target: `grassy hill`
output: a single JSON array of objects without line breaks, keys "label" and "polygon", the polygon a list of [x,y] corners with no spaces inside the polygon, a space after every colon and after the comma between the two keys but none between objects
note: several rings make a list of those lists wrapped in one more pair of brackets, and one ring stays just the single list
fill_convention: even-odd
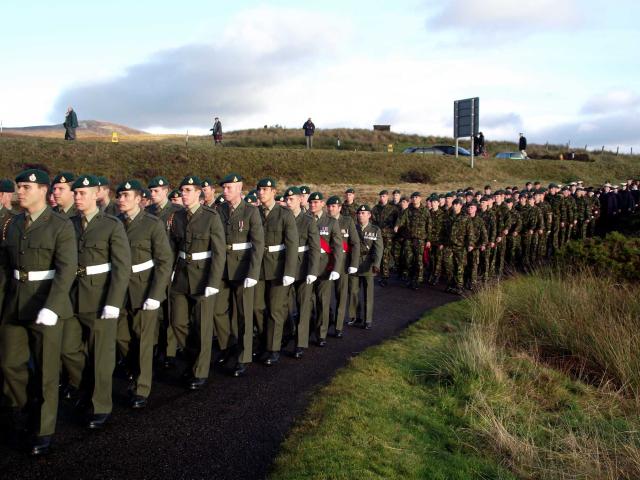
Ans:
[{"label": "grassy hill", "polygon": [[[149,136],[146,132],[110,122],[91,120],[83,120],[78,122],[79,124],[77,131],[78,138],[87,139],[104,137],[110,140],[113,132],[126,136]],[[64,138],[64,127],[60,124],[54,125],[45,125],[10,128],[5,128],[3,134],[10,136],[30,136],[52,138]]]}]

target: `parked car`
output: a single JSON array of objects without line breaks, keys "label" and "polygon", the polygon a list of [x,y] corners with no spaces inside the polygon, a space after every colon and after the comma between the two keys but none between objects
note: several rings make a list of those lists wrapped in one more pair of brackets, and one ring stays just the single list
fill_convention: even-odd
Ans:
[{"label": "parked car", "polygon": [[524,160],[525,160],[525,157],[519,152],[499,152],[501,153],[496,154],[495,158],[500,159]]},{"label": "parked car", "polygon": [[406,154],[412,153],[416,154],[437,155],[442,155],[443,153],[439,150],[432,147],[408,147],[402,152]]},{"label": "parked car", "polygon": [[[455,150],[455,146],[449,145],[435,145],[431,148],[441,151],[444,155],[454,155],[456,154]],[[461,156],[471,156],[471,152],[466,149],[462,147],[458,147],[458,154]]]}]

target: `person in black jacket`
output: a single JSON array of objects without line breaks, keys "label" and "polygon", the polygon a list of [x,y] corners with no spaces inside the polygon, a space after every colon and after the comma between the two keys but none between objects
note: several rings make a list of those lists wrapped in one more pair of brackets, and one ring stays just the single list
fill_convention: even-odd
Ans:
[{"label": "person in black jacket", "polygon": [[77,116],[75,112],[71,106],[69,106],[65,115],[65,120],[63,124],[65,131],[65,140],[69,140],[72,141],[76,139],[76,128],[78,127],[78,123]]},{"label": "person in black jacket", "polygon": [[313,137],[315,130],[315,126],[310,117],[308,119],[304,124],[302,128],[303,129],[305,133],[306,143],[306,148],[308,149],[312,148],[313,144]]},{"label": "person in black jacket", "polygon": [[522,131],[519,135],[519,139],[518,148],[522,154],[524,158],[527,158],[526,147],[527,149],[527,140]]}]

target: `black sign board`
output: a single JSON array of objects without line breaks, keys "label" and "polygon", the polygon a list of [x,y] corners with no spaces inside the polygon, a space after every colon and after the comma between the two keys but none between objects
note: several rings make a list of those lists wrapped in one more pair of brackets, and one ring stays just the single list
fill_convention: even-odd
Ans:
[{"label": "black sign board", "polygon": [[479,97],[455,101],[454,102],[454,138],[471,137],[478,134],[479,130]]}]

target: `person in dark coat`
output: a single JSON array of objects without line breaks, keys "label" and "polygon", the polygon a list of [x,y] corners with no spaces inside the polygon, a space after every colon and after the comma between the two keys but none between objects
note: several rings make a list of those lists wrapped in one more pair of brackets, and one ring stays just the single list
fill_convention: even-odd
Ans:
[{"label": "person in dark coat", "polygon": [[222,144],[222,125],[220,119],[219,121],[219,117],[215,117],[213,127],[213,128],[209,130],[212,131],[212,135],[214,139],[214,143],[215,145]]},{"label": "person in dark coat", "polygon": [[315,126],[310,117],[304,124],[302,128],[305,132],[306,144],[307,149],[308,149],[312,148],[313,144],[313,137],[315,130]]},{"label": "person in dark coat", "polygon": [[475,152],[473,153],[477,156],[481,156],[484,152],[485,144],[485,140],[484,136],[482,132],[479,132],[477,136],[476,137],[474,145]]},{"label": "person in dark coat", "polygon": [[72,141],[76,139],[76,128],[78,127],[78,123],[77,116],[75,112],[71,106],[69,106],[65,115],[65,120],[63,124],[65,131],[65,140],[69,140]]},{"label": "person in dark coat", "polygon": [[527,140],[523,133],[520,133],[518,148],[524,157],[526,158],[527,156],[526,150],[527,146]]},{"label": "person in dark coat", "polygon": [[603,186],[603,191],[600,196],[600,210],[601,214],[600,221],[601,233],[605,234],[612,228],[613,221],[616,217],[619,209],[618,207],[617,196],[611,189],[611,185],[607,183]]}]

